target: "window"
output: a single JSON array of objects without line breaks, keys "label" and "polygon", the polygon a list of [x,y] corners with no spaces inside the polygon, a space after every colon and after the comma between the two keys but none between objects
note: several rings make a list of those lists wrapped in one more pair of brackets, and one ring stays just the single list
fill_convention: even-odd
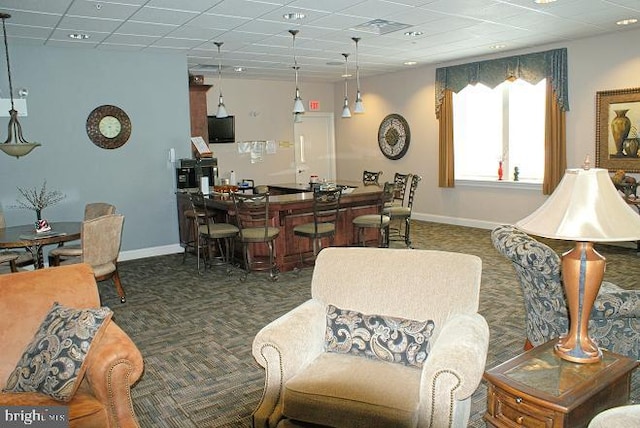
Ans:
[{"label": "window", "polygon": [[519,181],[541,183],[544,175],[544,147],[546,78],[534,86],[522,80],[506,81],[493,89],[481,84],[467,86],[458,93],[453,95],[455,179],[460,180],[468,180],[493,181],[498,179],[499,160],[503,161],[503,180],[513,181],[515,166],[519,171]]}]

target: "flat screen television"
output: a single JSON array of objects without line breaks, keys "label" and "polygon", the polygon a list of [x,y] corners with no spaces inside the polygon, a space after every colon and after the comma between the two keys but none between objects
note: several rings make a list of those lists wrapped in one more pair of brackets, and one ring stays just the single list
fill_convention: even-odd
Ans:
[{"label": "flat screen television", "polygon": [[225,118],[218,118],[214,116],[208,116],[208,126],[209,142],[210,144],[229,143],[235,142],[235,116],[229,116]]}]

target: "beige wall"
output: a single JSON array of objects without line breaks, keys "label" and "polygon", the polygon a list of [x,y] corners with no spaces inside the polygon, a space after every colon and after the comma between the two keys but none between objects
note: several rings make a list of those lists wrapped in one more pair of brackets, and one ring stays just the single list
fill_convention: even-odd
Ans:
[{"label": "beige wall", "polygon": [[[235,170],[237,179],[248,178],[254,179],[257,184],[267,184],[295,182],[293,134],[293,118],[292,111],[295,88],[292,75],[292,82],[227,78],[223,76],[222,86],[225,103],[229,113],[236,116],[236,141],[271,140],[276,141],[277,153],[273,155],[265,155],[263,162],[251,164],[250,154],[238,154],[236,144],[220,144],[210,145],[218,160],[221,177],[226,177],[230,170]],[[303,80],[301,86],[301,94],[306,106],[309,100],[318,100],[320,104],[320,111],[332,111],[334,103],[333,84],[310,83]],[[208,113],[213,116],[217,110],[218,96],[217,79],[206,78],[204,83],[216,85],[207,92]],[[287,149],[278,143],[282,141],[291,143]]]},{"label": "beige wall", "polygon": [[[363,97],[367,111],[365,115],[336,120],[337,162],[338,177],[359,180],[363,169],[384,171],[384,179],[392,179],[394,172],[415,172],[423,177],[414,207],[414,217],[421,219],[488,227],[498,223],[512,223],[533,212],[545,199],[539,190],[513,188],[513,186],[439,188],[437,184],[438,170],[438,124],[435,118],[434,95],[435,70],[438,65],[410,69],[406,71],[361,79]],[[595,160],[595,95],[597,91],[640,86],[640,29],[568,43],[537,47],[526,51],[503,52],[499,56],[505,56],[563,47],[568,48],[570,110],[567,114],[567,147],[568,167],[579,167],[587,153]],[[392,161],[383,157],[377,146],[377,131],[380,121],[389,113],[401,113],[408,121],[412,133],[410,149],[403,159]],[[340,111],[342,86],[338,84],[334,87],[335,99],[335,111]],[[456,63],[462,63],[485,59],[476,56]]]}]

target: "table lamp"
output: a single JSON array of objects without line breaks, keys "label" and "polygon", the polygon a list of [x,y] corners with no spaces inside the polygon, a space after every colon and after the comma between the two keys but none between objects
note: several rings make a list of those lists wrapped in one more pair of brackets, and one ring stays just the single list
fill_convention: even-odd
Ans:
[{"label": "table lamp", "polygon": [[629,207],[615,188],[606,169],[590,169],[587,160],[583,169],[567,169],[557,188],[544,204],[529,216],[519,221],[514,225],[519,229],[530,234],[555,239],[575,241],[575,247],[562,255],[562,275],[569,311],[569,331],[555,346],[555,352],[560,358],[577,363],[594,363],[600,361],[602,354],[596,343],[588,336],[588,324],[591,311],[605,272],[605,258],[596,252],[593,246],[593,242],[635,241],[640,239],[640,216]]}]

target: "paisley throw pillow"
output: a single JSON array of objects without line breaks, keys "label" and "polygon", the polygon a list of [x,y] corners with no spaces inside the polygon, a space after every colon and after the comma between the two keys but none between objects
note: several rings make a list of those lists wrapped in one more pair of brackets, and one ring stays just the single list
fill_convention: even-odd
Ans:
[{"label": "paisley throw pillow", "polygon": [[30,344],[26,348],[16,367],[9,377],[4,392],[40,392],[60,401],[70,401],[82,380],[86,368],[84,363],[93,343],[101,337],[108,322],[112,316],[112,312],[108,307],[85,309],[78,309],[65,307],[56,302],[48,312]]},{"label": "paisley throw pillow", "polygon": [[350,354],[421,368],[430,350],[429,342],[435,326],[433,320],[419,321],[381,315],[368,315],[350,310],[338,308],[332,305],[327,306],[327,324],[325,338],[325,348],[327,352]]}]

